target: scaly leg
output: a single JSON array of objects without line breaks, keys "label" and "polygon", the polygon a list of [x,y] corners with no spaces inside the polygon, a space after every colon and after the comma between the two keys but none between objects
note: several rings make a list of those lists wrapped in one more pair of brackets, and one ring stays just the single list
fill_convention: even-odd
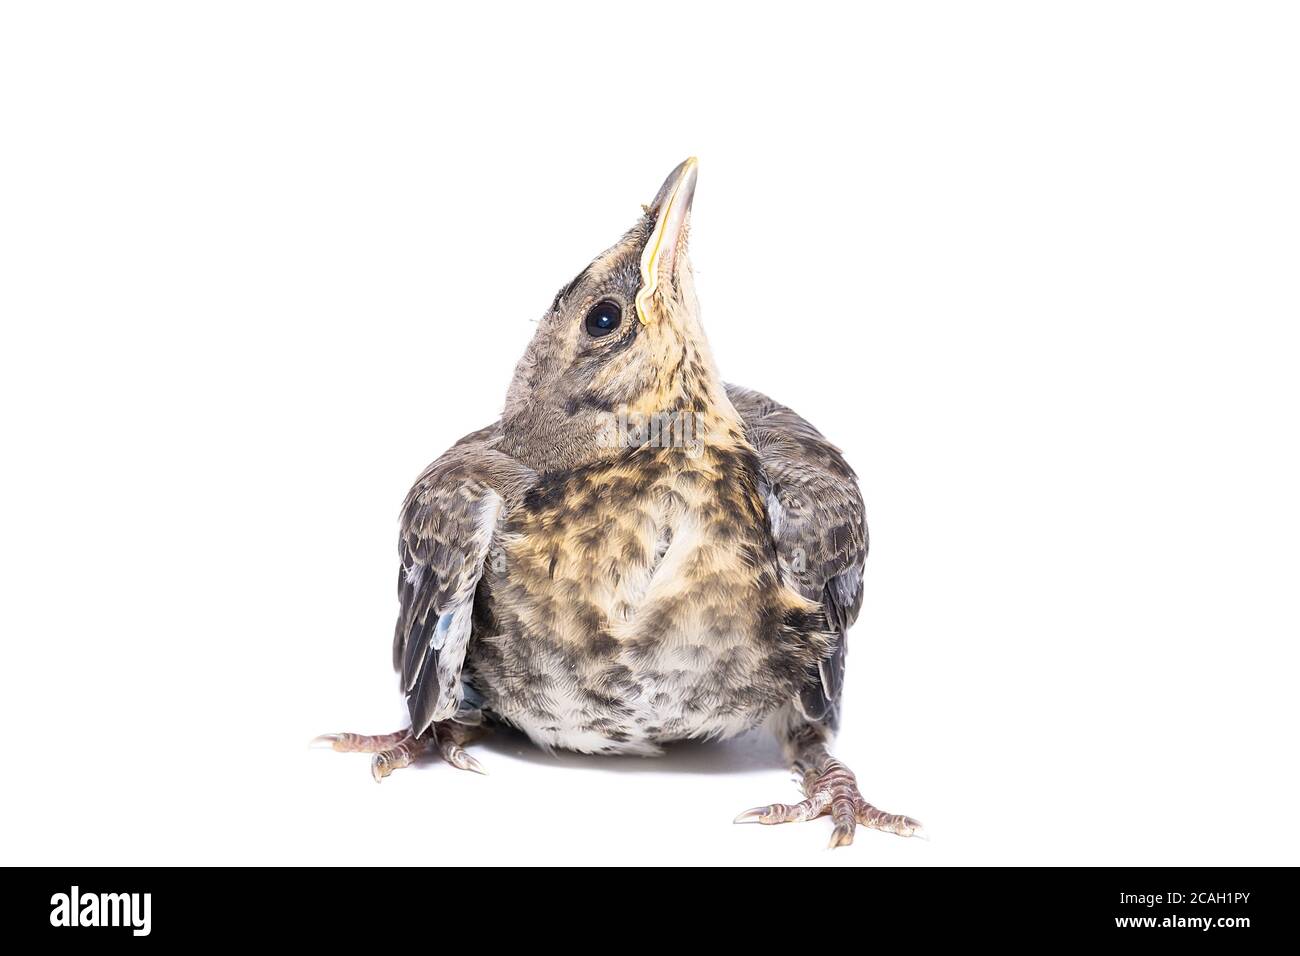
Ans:
[{"label": "scaly leg", "polygon": [[852,843],[857,824],[909,837],[921,834],[921,824],[910,817],[882,812],[867,802],[859,792],[854,774],[843,764],[829,754],[825,743],[831,732],[825,726],[808,722],[792,712],[777,717],[775,729],[796,773],[802,778],[805,799],[798,804],[773,804],[747,810],[736,817],[735,823],[774,824],[809,820],[830,813],[834,826],[829,846],[833,848]]},{"label": "scaly leg", "polygon": [[378,783],[395,770],[408,766],[419,756],[432,747],[436,747],[443,759],[457,768],[483,774],[487,773],[473,756],[465,750],[463,745],[473,739],[478,728],[447,721],[435,724],[417,739],[408,729],[388,734],[368,736],[351,733],[327,734],[319,736],[312,741],[313,746],[330,748],[337,752],[361,752],[374,754],[371,767],[374,778]]}]

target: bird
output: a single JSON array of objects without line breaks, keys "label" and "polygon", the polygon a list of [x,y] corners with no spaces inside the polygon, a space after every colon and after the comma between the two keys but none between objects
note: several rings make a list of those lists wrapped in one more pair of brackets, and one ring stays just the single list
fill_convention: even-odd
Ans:
[{"label": "bird", "polygon": [[699,165],[693,156],[676,167],[630,229],[558,291],[514,371],[499,419],[458,441],[420,474],[400,509],[398,613],[392,652],[411,726],[390,734],[326,733],[315,742],[338,752],[369,752],[376,781],[430,753],[463,770],[484,772],[466,745],[494,727],[514,728],[543,749],[654,756],[676,740],[728,738],[761,726],[775,735],[804,792],[802,801],[757,806],[735,817],[737,823],[778,824],[831,816],[831,848],[851,844],[858,826],[910,837],[922,832],[918,820],[879,810],[864,799],[853,773],[830,752],[842,705],[848,632],[861,610],[868,534],[857,478],[839,449],[794,411],[758,392],[723,382],[704,333],[687,247]]}]

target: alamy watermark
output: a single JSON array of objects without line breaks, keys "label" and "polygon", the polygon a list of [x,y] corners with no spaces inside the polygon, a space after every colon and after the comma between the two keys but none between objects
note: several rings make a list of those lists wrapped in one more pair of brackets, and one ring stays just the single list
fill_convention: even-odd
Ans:
[{"label": "alamy watermark", "polygon": [[82,893],[77,885],[73,885],[68,893],[56,893],[51,898],[50,924],[56,927],[130,927],[134,936],[148,936],[151,929],[151,893]]},{"label": "alamy watermark", "polygon": [[699,414],[689,410],[677,410],[649,413],[631,412],[624,408],[619,410],[600,434],[598,440],[603,447],[626,448],[643,447],[681,449],[691,458],[699,457],[705,447],[699,433]]}]

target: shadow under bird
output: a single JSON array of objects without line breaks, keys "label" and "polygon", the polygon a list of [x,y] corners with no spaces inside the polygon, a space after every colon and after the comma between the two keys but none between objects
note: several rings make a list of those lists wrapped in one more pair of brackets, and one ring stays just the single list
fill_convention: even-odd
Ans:
[{"label": "shadow under bird", "polygon": [[540,746],[592,753],[657,754],[664,743],[693,738],[725,738],[764,724],[774,732],[803,783],[804,801],[746,810],[735,822],[780,823],[832,816],[831,847],[851,843],[858,824],[911,837],[921,825],[909,817],[881,812],[863,799],[853,774],[826,749],[838,723],[848,630],[861,607],[867,530],[856,478],[839,451],[799,415],[758,392],[722,383],[703,332],[686,245],[698,164],[693,157],[678,165],[633,227],[558,292],[515,371],[500,420],[463,438],[422,473],[405,500],[401,516],[398,620],[392,653],[412,720],[409,729],[386,735],[332,734],[317,739],[338,751],[370,751],[376,780],[432,750],[460,769],[482,771],[464,746],[493,723],[516,727]]}]

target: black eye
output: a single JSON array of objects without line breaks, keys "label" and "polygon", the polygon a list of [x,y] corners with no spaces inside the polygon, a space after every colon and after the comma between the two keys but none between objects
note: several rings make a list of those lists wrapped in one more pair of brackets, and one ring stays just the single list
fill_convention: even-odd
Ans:
[{"label": "black eye", "polygon": [[621,323],[622,315],[621,305],[609,300],[603,300],[594,306],[587,314],[585,318],[585,327],[588,334],[594,337],[601,337],[607,335],[617,329]]}]

